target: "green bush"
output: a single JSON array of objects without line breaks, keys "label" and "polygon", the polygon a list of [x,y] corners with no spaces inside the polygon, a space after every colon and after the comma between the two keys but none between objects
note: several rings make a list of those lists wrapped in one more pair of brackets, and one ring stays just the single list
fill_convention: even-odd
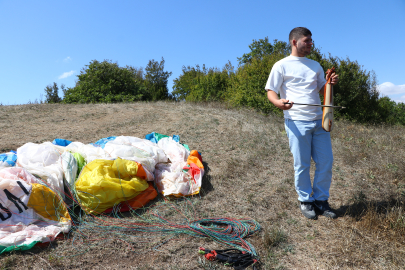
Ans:
[{"label": "green bush", "polygon": [[206,69],[204,64],[202,70],[198,65],[195,67],[183,67],[182,72],[178,79],[175,79],[174,82],[172,94],[176,100],[197,101],[225,101],[225,97],[230,79],[233,75],[233,67],[229,61],[223,69],[213,68]]},{"label": "green bush", "polygon": [[281,111],[270,102],[269,102],[264,88],[266,84],[271,69],[275,63],[285,57],[285,55],[281,53],[274,53],[272,54],[263,56],[261,59],[257,58],[253,58],[250,62],[239,67],[235,75],[231,77],[227,93],[226,100],[231,104],[235,106],[245,106],[254,108],[265,113],[273,112],[281,115]]},{"label": "green bush", "polygon": [[117,63],[114,63],[108,60],[101,62],[94,60],[81,71],[79,76],[75,88],[68,88],[64,93],[63,103],[91,103],[106,102],[104,103],[131,101],[139,101],[145,95],[146,89],[143,82],[143,78],[139,76],[138,70],[132,67],[119,67]]},{"label": "green bush", "polygon": [[315,49],[315,52],[308,57],[315,60],[318,60],[325,72],[332,67],[336,67],[336,72],[339,76],[339,83],[333,87],[333,92],[334,104],[337,105],[347,107],[343,110],[335,110],[335,117],[338,118],[342,117],[352,121],[364,123],[377,123],[383,120],[379,112],[379,94],[377,90],[377,82],[375,74],[373,71],[370,72],[363,69],[361,65],[359,65],[357,61],[351,61],[348,57],[345,59],[330,56],[327,58],[324,56],[319,60],[319,50]]}]

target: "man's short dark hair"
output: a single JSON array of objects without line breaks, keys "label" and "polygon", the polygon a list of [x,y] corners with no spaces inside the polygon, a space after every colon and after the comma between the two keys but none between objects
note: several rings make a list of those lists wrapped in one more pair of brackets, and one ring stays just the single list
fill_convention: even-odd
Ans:
[{"label": "man's short dark hair", "polygon": [[297,40],[301,37],[303,36],[307,36],[311,35],[312,37],[312,34],[310,30],[304,27],[297,27],[292,30],[291,31],[289,35],[289,40],[291,45],[292,45],[291,43],[293,39]]}]

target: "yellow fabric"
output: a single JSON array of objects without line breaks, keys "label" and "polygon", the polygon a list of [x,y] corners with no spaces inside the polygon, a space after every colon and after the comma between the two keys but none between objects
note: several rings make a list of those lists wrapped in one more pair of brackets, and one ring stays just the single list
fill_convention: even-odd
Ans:
[{"label": "yellow fabric", "polygon": [[71,220],[65,205],[53,191],[47,187],[36,183],[32,183],[32,189],[29,200],[27,206],[34,209],[36,213],[47,219],[62,222],[66,222]]},{"label": "yellow fabric", "polygon": [[133,161],[119,159],[113,160],[103,160],[99,159],[91,162],[84,167],[80,176],[75,185],[77,194],[80,200],[80,204],[90,213],[100,213],[120,202],[132,199],[148,188],[148,184],[146,180],[142,179],[144,171],[141,165]]}]

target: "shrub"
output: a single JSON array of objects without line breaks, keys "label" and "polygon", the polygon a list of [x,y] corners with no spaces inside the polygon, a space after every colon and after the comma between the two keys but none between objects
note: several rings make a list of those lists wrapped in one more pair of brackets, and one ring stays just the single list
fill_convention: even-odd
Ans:
[{"label": "shrub", "polygon": [[204,64],[202,70],[197,64],[195,68],[190,66],[182,68],[183,74],[178,77],[180,78],[174,80],[173,92],[172,93],[176,100],[199,101],[225,101],[225,97],[230,79],[233,75],[233,67],[229,61],[222,70],[215,68],[206,69]]},{"label": "shrub", "polygon": [[145,93],[145,87],[143,82],[142,73],[138,69],[131,67],[119,67],[117,63],[114,63],[108,60],[101,62],[94,60],[82,70],[78,76],[78,80],[74,88],[68,88],[64,93],[63,103],[95,103],[102,102],[109,103],[113,102],[134,101],[141,100]]}]

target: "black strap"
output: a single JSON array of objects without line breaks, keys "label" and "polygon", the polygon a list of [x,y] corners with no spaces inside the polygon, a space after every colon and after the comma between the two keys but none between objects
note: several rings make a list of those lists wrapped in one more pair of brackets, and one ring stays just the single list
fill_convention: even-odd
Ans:
[{"label": "black strap", "polygon": [[[256,261],[253,255],[249,253],[243,253],[239,250],[235,249],[228,249],[224,250],[214,250],[217,254],[216,258],[218,261],[227,263],[232,264],[235,270],[243,270],[245,269],[249,266],[256,262]],[[207,253],[211,253],[211,250],[206,249],[205,252]]]}]

